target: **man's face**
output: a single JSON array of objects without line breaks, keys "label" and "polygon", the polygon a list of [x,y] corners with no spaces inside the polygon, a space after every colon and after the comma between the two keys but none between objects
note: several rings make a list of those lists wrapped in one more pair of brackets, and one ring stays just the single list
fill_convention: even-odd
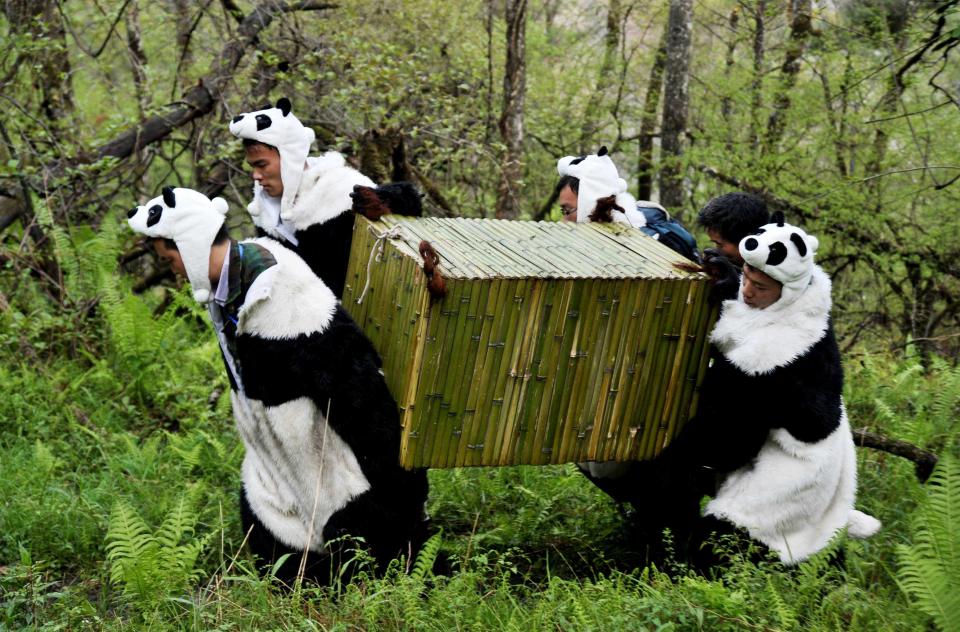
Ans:
[{"label": "man's face", "polygon": [[738,244],[727,240],[716,229],[710,228],[707,232],[708,237],[718,251],[729,259],[735,264],[739,266],[743,265],[744,261],[739,252]]},{"label": "man's face", "polygon": [[172,271],[178,276],[186,278],[186,273],[181,254],[178,250],[167,247],[163,239],[153,239],[152,242],[154,250],[161,261],[169,265]]},{"label": "man's face", "polygon": [[281,177],[281,162],[279,152],[275,149],[259,144],[255,144],[245,147],[246,162],[252,167],[252,178],[261,185],[266,193],[272,197],[281,197],[283,192],[283,185]]},{"label": "man's face", "polygon": [[782,284],[766,274],[753,268],[748,264],[744,264],[743,269],[742,295],[746,304],[754,309],[765,309],[780,299],[782,291]]},{"label": "man's face", "polygon": [[558,201],[562,214],[562,221],[576,222],[577,216],[577,211],[578,195],[574,192],[570,186],[565,186],[560,192],[558,196]]}]

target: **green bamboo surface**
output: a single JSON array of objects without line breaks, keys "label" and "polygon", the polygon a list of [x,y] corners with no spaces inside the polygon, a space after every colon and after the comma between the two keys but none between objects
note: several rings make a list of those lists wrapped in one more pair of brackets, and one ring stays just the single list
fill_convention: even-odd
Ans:
[{"label": "green bamboo surface", "polygon": [[[343,304],[380,352],[388,385],[400,408],[403,429],[400,462],[406,467],[454,467],[649,459],[662,451],[692,413],[708,358],[707,335],[717,313],[706,303],[706,277],[673,268],[685,259],[637,230],[618,225],[580,224],[387,216],[376,222],[356,220]],[[421,239],[429,240],[438,254],[448,293],[442,300],[430,301],[418,248]]]}]

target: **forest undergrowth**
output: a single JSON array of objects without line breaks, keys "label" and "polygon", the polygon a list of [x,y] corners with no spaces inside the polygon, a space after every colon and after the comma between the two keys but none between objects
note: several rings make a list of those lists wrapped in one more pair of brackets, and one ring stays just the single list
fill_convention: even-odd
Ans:
[{"label": "forest undergrowth", "polygon": [[[670,561],[649,567],[630,537],[631,517],[595,488],[571,466],[431,470],[429,510],[438,533],[407,572],[397,567],[381,579],[365,573],[362,555],[351,562],[362,569],[350,584],[285,590],[257,575],[243,546],[237,503],[242,446],[231,421],[225,373],[204,313],[184,291],[159,288],[141,296],[130,293],[130,280],[117,273],[119,226],[107,221],[98,235],[58,233],[58,255],[68,273],[64,305],[54,310],[35,284],[1,270],[4,301],[0,304],[0,621],[0,629],[305,629],[448,630],[452,629],[877,630],[958,629],[960,471],[956,466],[960,369],[936,358],[923,362],[908,349],[898,355],[858,349],[845,357],[850,423],[915,443],[944,456],[931,482],[920,485],[909,462],[884,453],[859,449],[860,507],[883,520],[882,532],[868,541],[836,541],[846,554],[844,570],[831,566],[822,554],[790,571],[772,562],[751,563],[748,552],[730,549],[730,565],[707,577]],[[449,561],[449,571],[439,576],[431,570],[437,555]]]}]

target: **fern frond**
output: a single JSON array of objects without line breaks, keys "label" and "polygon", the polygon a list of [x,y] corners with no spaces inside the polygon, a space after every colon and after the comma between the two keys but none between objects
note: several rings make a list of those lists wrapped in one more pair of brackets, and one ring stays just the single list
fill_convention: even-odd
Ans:
[{"label": "fern frond", "polygon": [[416,581],[422,581],[427,575],[431,573],[442,543],[442,531],[433,535],[424,543],[419,552],[410,574]]},{"label": "fern frond", "polygon": [[927,496],[918,508],[914,521],[913,544],[898,546],[899,567],[898,578],[902,587],[911,597],[918,608],[933,618],[934,622],[943,630],[960,630],[960,545],[960,465],[949,455],[943,455],[926,486]]}]

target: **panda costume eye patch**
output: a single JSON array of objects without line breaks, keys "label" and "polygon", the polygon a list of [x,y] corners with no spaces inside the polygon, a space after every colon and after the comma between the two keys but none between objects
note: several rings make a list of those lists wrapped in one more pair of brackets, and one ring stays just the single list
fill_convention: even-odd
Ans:
[{"label": "panda costume eye patch", "polygon": [[806,256],[807,251],[807,247],[804,241],[801,236],[796,233],[791,233],[790,240],[794,243],[797,248],[800,257]]},{"label": "panda costume eye patch", "polygon": [[272,125],[272,121],[269,116],[263,114],[259,114],[255,116],[256,123],[256,127],[257,131],[261,131],[271,126]]},{"label": "panda costume eye patch", "polygon": [[786,246],[780,242],[775,242],[769,245],[769,254],[766,261],[767,265],[775,266],[780,264],[786,259],[788,252]]},{"label": "panda costume eye patch", "polygon": [[146,223],[146,227],[151,227],[158,223],[162,217],[163,209],[160,205],[152,205],[148,210],[148,217]]}]

